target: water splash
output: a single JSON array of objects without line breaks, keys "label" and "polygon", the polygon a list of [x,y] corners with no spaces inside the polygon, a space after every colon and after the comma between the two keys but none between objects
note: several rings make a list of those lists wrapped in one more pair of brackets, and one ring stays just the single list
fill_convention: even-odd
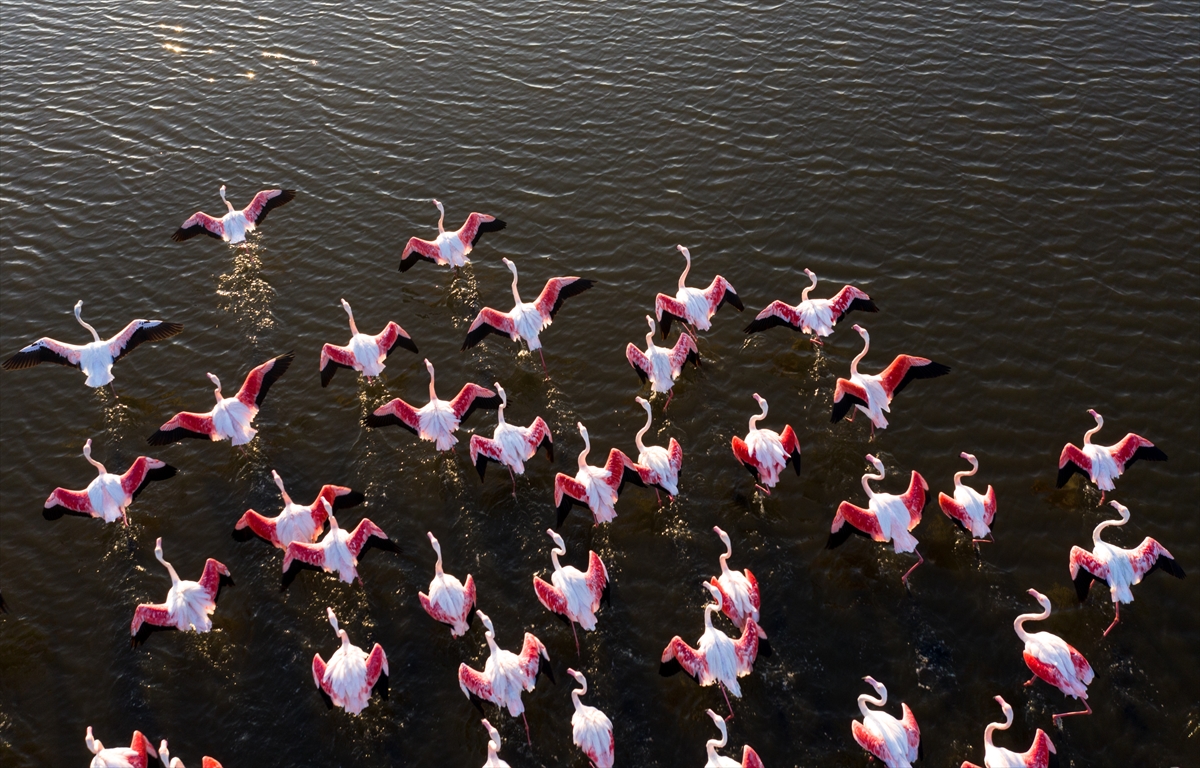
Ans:
[{"label": "water splash", "polygon": [[260,247],[255,243],[248,241],[235,249],[231,272],[218,276],[217,294],[220,298],[220,309],[233,315],[251,343],[257,345],[260,334],[274,326],[275,320],[272,307],[275,291],[264,278]]}]

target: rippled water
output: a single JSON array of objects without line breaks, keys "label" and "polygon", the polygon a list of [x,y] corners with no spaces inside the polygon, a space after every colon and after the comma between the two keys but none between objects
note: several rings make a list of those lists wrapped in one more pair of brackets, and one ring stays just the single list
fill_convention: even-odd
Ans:
[{"label": "rippled water", "polygon": [[[2,354],[45,334],[80,341],[72,304],[106,336],[137,316],[185,323],[175,341],[143,347],[115,368],[120,399],[84,388],[79,373],[48,366],[0,375],[4,501],[0,581],[11,612],[0,619],[0,748],[6,765],[83,765],[85,726],[113,746],[137,727],[193,764],[209,753],[228,765],[481,765],[487,753],[479,713],[456,688],[456,665],[485,659],[481,626],[455,641],[418,607],[434,562],[424,532],[440,537],[450,573],[473,573],[504,648],[534,630],[548,646],[557,676],[526,695],[532,750],[520,722],[487,706],[511,765],[586,765],[570,742],[568,665],[589,675],[589,700],[615,721],[618,765],[700,765],[720,692],[659,671],[658,657],[672,634],[694,641],[702,629],[700,580],[717,572],[716,523],[734,538],[734,564],[759,576],[770,646],[734,703],[730,755],[751,743],[769,766],[866,766],[848,731],[867,674],[917,713],[928,766],[982,762],[982,733],[1002,693],[1018,712],[1001,745],[1024,749],[1037,726],[1049,729],[1065,766],[1186,765],[1198,763],[1200,467],[1197,117],[1200,104],[1196,6],[1184,2],[648,3],[330,4],[4,3],[0,7]],[[574,565],[593,547],[608,563],[613,593],[577,660],[570,630],[538,605],[529,578],[549,573],[552,474],[574,467],[582,419],[599,451],[632,445],[643,418],[622,346],[642,339],[655,292],[672,291],[682,266],[675,243],[692,247],[695,285],[721,272],[737,287],[748,312],[723,309],[700,344],[704,367],[684,373],[665,419],[657,406],[651,443],[679,439],[686,453],[680,498],[659,510],[651,492],[629,489],[614,524],[597,528],[576,511],[561,528]],[[514,422],[545,416],[556,437],[556,464],[534,459],[514,501],[501,470],[478,482],[462,441],[452,457],[400,430],[363,432],[361,415],[394,395],[421,403],[427,380],[418,357],[398,350],[380,383],[362,383],[343,371],[322,391],[316,370],[320,343],[347,337],[342,296],[367,330],[396,319],[436,365],[444,397],[468,381],[505,384]],[[1141,432],[1171,455],[1168,464],[1137,464],[1113,494],[1134,512],[1118,543],[1156,536],[1192,577],[1150,576],[1108,640],[1100,636],[1113,611],[1101,591],[1079,606],[1067,573],[1067,551],[1111,512],[1078,483],[1054,491],[1057,452],[1091,426],[1089,406],[1109,419],[1101,438]],[[904,351],[952,365],[950,377],[914,384],[896,400],[891,427],[871,440],[867,423],[829,425],[832,386],[861,345],[845,326],[819,351],[782,329],[747,338],[740,329],[770,299],[798,300],[805,266],[821,275],[820,297],[851,281],[876,299],[868,372]],[[838,502],[860,501],[865,452],[884,458],[892,492],[911,468],[948,492],[963,449],[976,453],[999,498],[996,544],[976,550],[931,503],[916,534],[927,559],[905,593],[899,578],[912,560],[858,537],[833,552],[823,547]],[[370,515],[400,546],[364,556],[361,587],[305,570],[283,589],[277,552],[230,535],[243,510],[278,511],[271,468],[306,502],[323,482],[350,485],[368,497],[344,522]],[[175,410],[208,407],[207,370],[233,382],[266,357],[295,349],[296,365],[270,392],[249,451],[195,441],[151,451],[144,439]],[[548,382],[537,358],[496,337],[462,354],[466,325],[484,303],[507,308],[509,276],[499,257],[515,259],[529,296],[551,275],[583,274],[598,286],[568,302],[545,336]],[[1050,727],[1065,698],[1041,683],[1029,690],[1011,618],[1033,607],[1029,586],[1048,593],[1057,611],[1045,627],[1076,645],[1096,667],[1092,716]],[[54,486],[82,488],[94,474],[78,453],[87,437],[111,469],[149,452],[181,469],[134,503],[130,528],[38,513]],[[131,650],[127,626],[136,603],[161,598],[169,582],[152,555],[156,536],[186,579],[211,555],[231,568],[208,636],[161,632]],[[356,719],[328,708],[311,684],[310,656],[337,648],[323,611],[331,605],[358,644],[382,643],[391,662],[388,692]],[[767,426],[794,425],[804,447],[804,471],[763,499],[729,453],[729,437],[744,433],[756,390],[772,403]],[[243,248],[167,238],[194,209],[218,212],[220,183],[238,206],[269,184],[299,190]],[[395,270],[405,239],[435,232],[437,196],[453,227],[472,209],[498,214],[509,228],[485,237],[460,275],[426,264]],[[482,412],[466,427],[490,434],[495,416]]]}]

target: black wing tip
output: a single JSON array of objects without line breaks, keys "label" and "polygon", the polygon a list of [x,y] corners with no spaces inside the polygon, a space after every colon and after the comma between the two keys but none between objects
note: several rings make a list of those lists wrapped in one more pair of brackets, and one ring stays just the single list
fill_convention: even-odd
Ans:
[{"label": "black wing tip", "polygon": [[[801,475],[801,455],[798,451],[791,454],[791,457],[796,475],[799,476]],[[927,502],[928,500],[928,493],[927,496]]]},{"label": "black wing tip", "polygon": [[1183,579],[1187,576],[1184,571],[1177,561],[1172,558],[1160,555],[1156,561],[1155,567],[1162,570],[1171,575],[1177,578]]},{"label": "black wing tip", "polygon": [[1168,457],[1161,449],[1155,446],[1145,446],[1138,449],[1135,453],[1136,460],[1159,461],[1167,461]]},{"label": "black wing tip", "polygon": [[1080,568],[1079,571],[1073,581],[1078,599],[1082,602],[1087,599],[1094,576],[1084,568]]},{"label": "black wing tip", "polygon": [[538,450],[545,449],[547,453],[548,461],[553,463],[554,459],[554,450],[552,441],[549,434],[547,434],[538,445]]},{"label": "black wing tip", "polygon": [[765,318],[757,318],[753,320],[743,329],[745,334],[750,334],[760,332],[780,325],[784,325],[795,328],[784,320],[775,315],[771,315]]},{"label": "black wing tip", "polygon": [[739,312],[744,310],[744,306],[743,303],[735,292],[730,289],[727,289],[722,299],[721,305],[728,303],[735,307]]},{"label": "black wing tip", "polygon": [[282,189],[280,194],[273,198],[277,206],[285,204],[295,199],[296,195],[296,191],[291,189]]},{"label": "black wing tip", "polygon": [[1081,468],[1072,462],[1068,461],[1068,463],[1059,469],[1058,476],[1056,482],[1056,488],[1060,489],[1063,488],[1073,475],[1077,473],[1086,477],[1090,476]]},{"label": "black wing tip", "polygon": [[184,228],[178,228],[171,236],[171,240],[175,242],[182,242],[189,238]]},{"label": "black wing tip", "polygon": [[475,466],[481,482],[484,481],[487,464],[491,459],[480,452],[477,457],[475,464]]},{"label": "black wing tip", "polygon": [[400,335],[388,351],[388,356],[397,348],[402,348],[419,355],[419,350],[416,344],[412,341],[411,337]]},{"label": "black wing tip", "polygon": [[831,419],[831,423],[836,423],[842,420],[854,405],[860,404],[867,405],[862,400],[851,395],[844,395],[843,399],[833,404]]},{"label": "black wing tip", "polygon": [[335,511],[351,508],[362,504],[365,500],[365,495],[360,492],[351,490],[350,492],[336,497],[331,505]]},{"label": "black wing tip", "polygon": [[875,313],[880,312],[874,301],[870,299],[854,299],[851,303],[846,312],[853,311],[859,311]]},{"label": "black wing tip", "polygon": [[921,366],[917,369],[921,378],[932,378],[942,376],[951,372],[951,368],[943,364],[932,361],[926,365]]},{"label": "black wing tip", "polygon": [[176,442],[176,438],[172,435],[175,430],[165,431],[160,429],[147,438],[147,443],[152,446],[164,446]]},{"label": "black wing tip", "polygon": [[485,233],[501,231],[507,228],[507,223],[503,220],[496,218],[488,222],[481,222],[478,229],[478,233]]}]

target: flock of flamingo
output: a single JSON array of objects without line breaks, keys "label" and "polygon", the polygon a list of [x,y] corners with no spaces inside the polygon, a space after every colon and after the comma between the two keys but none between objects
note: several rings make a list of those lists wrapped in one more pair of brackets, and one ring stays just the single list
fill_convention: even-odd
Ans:
[{"label": "flock of flamingo", "polygon": [[[728,696],[741,697],[739,678],[752,674],[760,640],[767,637],[758,623],[764,607],[759,585],[750,569],[733,570],[731,537],[714,527],[726,551],[719,558],[720,574],[702,584],[712,601],[703,610],[703,629],[695,648],[676,635],[665,646],[662,663],[676,662],[702,686],[719,686],[731,715],[726,719],[712,710],[706,712],[721,734],[706,743],[708,767],[750,768],[764,764],[750,745],[739,762],[716,752],[727,744],[727,720],[733,715]],[[553,459],[553,435],[538,416],[527,428],[505,421],[506,390],[467,382],[452,400],[439,399],[433,365],[428,359],[429,402],[417,408],[398,397],[366,415],[364,427],[372,429],[398,425],[443,451],[453,451],[456,430],[476,409],[499,409],[493,436],[471,435],[468,451],[482,481],[489,461],[508,468],[516,495],[515,475],[542,448]],[[334,514],[363,502],[363,494],[338,485],[323,485],[312,504],[293,502],[277,472],[271,474],[284,503],[279,515],[268,517],[249,509],[237,522],[284,553],[280,562],[285,574],[296,560],[336,575],[343,583],[358,580],[358,556],[370,538],[388,535],[365,516],[353,528],[342,528]],[[524,716],[522,694],[533,689],[549,658],[546,646],[532,633],[526,632],[518,654],[501,648],[491,619],[477,606],[474,578],[463,581],[445,572],[439,539],[427,534],[437,559],[428,592],[418,595],[425,611],[458,638],[468,632],[472,610],[483,626],[489,654],[482,672],[461,663],[457,679],[463,693]],[[584,443],[575,476],[558,473],[552,491],[561,522],[574,504],[587,508],[598,526],[616,519],[616,504],[626,483],[678,495],[684,448],[673,437],[667,447],[643,444],[654,412],[642,396],[636,398],[648,419],[634,439],[638,458],[612,447],[599,467],[586,462],[591,449],[587,428],[578,424]],[[674,296],[657,294],[644,351],[631,343],[626,359],[652,393],[669,394],[687,363],[700,364],[697,338],[725,303],[744,309],[736,289],[721,275],[703,289],[686,286],[692,254],[677,246],[687,263]],[[862,476],[866,507],[843,501],[832,518],[830,547],[857,533],[916,556],[918,561],[901,577],[904,585],[923,560],[912,532],[921,521],[931,486],[915,469],[901,495],[873,490],[870,483],[885,480],[885,465],[869,453],[865,459],[875,470]],[[270,387],[289,370],[293,354],[280,355],[253,368],[233,396],[223,396],[220,380],[213,374],[215,405],[207,412],[181,412],[168,419],[147,441],[157,447],[192,437],[238,445],[251,442],[257,431],[252,426]],[[1100,537],[1131,518],[1127,507],[1111,501],[1121,519],[1101,522],[1094,530],[1092,551],[1074,546],[1069,553],[1069,573],[1084,600],[1093,581],[1105,583],[1116,611],[1105,637],[1118,625],[1120,604],[1133,601],[1130,589],[1152,570],[1185,575],[1166,549],[1151,537],[1132,550],[1109,544]],[[45,361],[81,369],[89,387],[113,386],[113,365],[144,342],[158,342],[182,333],[183,325],[138,319],[107,340],[81,318],[82,301],[73,308],[77,320],[94,339],[79,345],[42,337],[3,362],[3,369],[24,369]],[[868,331],[855,324],[864,348],[852,361],[848,377],[836,380],[831,421],[864,414],[874,430],[887,428],[891,402],[911,381],[947,375],[950,368],[920,356],[900,355],[877,375],[857,369],[869,349]],[[128,525],[128,508],[149,483],[175,476],[176,469],[153,457],[140,456],[120,475],[92,458],[92,440],[85,441],[83,454],[99,473],[84,490],[56,488],[45,502],[46,507]],[[568,555],[563,538],[551,528],[550,581],[532,576],[535,596],[547,610],[567,618],[580,647],[576,628],[594,631],[610,572],[596,552],[589,552],[585,571],[559,561]],[[512,273],[513,308],[505,312],[485,306],[470,325],[463,350],[480,343],[490,333],[525,342],[529,350],[542,350],[541,336],[566,301],[594,284],[576,275],[552,278],[533,302],[522,302],[513,261],[502,260]],[[1026,632],[1024,625],[1051,615],[1050,599],[1031,588],[1042,611],[1017,616],[1013,625],[1032,675],[1084,704],[1085,709],[1052,715],[1055,725],[1065,716],[1091,714],[1087,688],[1095,674],[1085,658],[1072,646],[1051,632]],[[134,606],[130,634],[136,638],[144,624],[205,633],[210,629],[225,565],[209,557],[197,581],[182,580],[165,557],[160,537],[153,552],[172,580],[164,602]],[[317,653],[311,663],[314,685],[337,706],[356,716],[367,707],[377,681],[389,672],[387,654],[377,642],[368,653],[352,643],[331,608],[326,610],[340,644],[326,661]],[[858,695],[861,720],[851,722],[853,740],[890,768],[908,767],[920,754],[920,731],[913,710],[901,704],[901,718],[886,713],[887,687],[870,677],[863,678],[879,696]],[[809,298],[818,277],[806,269],[809,281],[797,306],[774,300],[744,329],[749,334],[784,325],[822,344],[849,311],[878,312],[872,298],[854,286],[845,286],[830,299]],[[1058,483],[1061,488],[1076,472],[1105,492],[1137,460],[1166,461],[1166,455],[1146,438],[1131,433],[1110,447],[1091,442],[1104,420],[1092,410],[1096,425],[1084,434],[1082,448],[1067,444],[1060,455]],[[732,454],[753,476],[755,487],[766,495],[779,481],[788,464],[799,474],[801,443],[790,425],[780,432],[758,426],[768,415],[768,401],[752,394],[761,411],[750,416],[746,437],[731,437]],[[398,324],[390,322],[375,336],[358,331],[350,304],[341,302],[349,318],[351,340],[346,345],[323,344],[319,364],[321,387],[328,386],[339,367],[375,378],[398,347],[417,354],[417,345]],[[436,240],[409,239],[401,255],[400,272],[423,260],[458,270],[484,234],[505,229],[505,223],[489,214],[472,213],[457,231],[444,230],[444,207],[434,200],[440,214]],[[296,197],[281,188],[261,191],[240,211],[224,198],[228,211],[221,219],[201,212],[189,217],[172,237],[179,242],[203,233],[235,245],[261,224],[269,212]],[[962,482],[980,470],[976,456],[963,452],[972,469],[955,473],[953,494],[939,493],[939,508],[977,542],[989,541],[998,503],[990,485],[984,494]],[[573,691],[572,739],[596,768],[610,768],[616,759],[612,722],[600,709],[581,703],[589,685],[582,672],[568,670],[581,687]],[[987,768],[1046,768],[1056,747],[1040,728],[1030,749],[1019,753],[993,744],[994,732],[1011,727],[1013,708],[997,695],[1005,721],[992,723],[984,729],[984,766]],[[107,748],[86,728],[92,768],[146,768],[152,756],[169,768],[183,768],[164,739],[157,750],[140,731],[127,748]],[[500,756],[500,733],[487,721],[487,768],[508,765]],[[674,322],[683,327],[673,347],[659,347],[654,342],[656,328],[665,340]],[[736,631],[732,637],[713,620],[722,613]],[[203,757],[204,768],[221,768],[215,758]]]}]

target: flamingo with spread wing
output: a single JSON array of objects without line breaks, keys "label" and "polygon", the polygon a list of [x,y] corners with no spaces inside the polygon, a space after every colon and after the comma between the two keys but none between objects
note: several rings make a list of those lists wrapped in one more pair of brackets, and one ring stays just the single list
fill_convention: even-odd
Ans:
[{"label": "flamingo with spread wing", "polygon": [[226,198],[226,188],[223,184],[220,188],[220,197],[227,207],[227,213],[218,218],[199,211],[189,217],[171,237],[173,241],[180,242],[202,234],[233,244],[241,243],[246,239],[246,235],[261,225],[270,211],[287,203],[295,198],[294,190],[276,189],[264,190],[257,193],[247,207],[237,211]]}]

